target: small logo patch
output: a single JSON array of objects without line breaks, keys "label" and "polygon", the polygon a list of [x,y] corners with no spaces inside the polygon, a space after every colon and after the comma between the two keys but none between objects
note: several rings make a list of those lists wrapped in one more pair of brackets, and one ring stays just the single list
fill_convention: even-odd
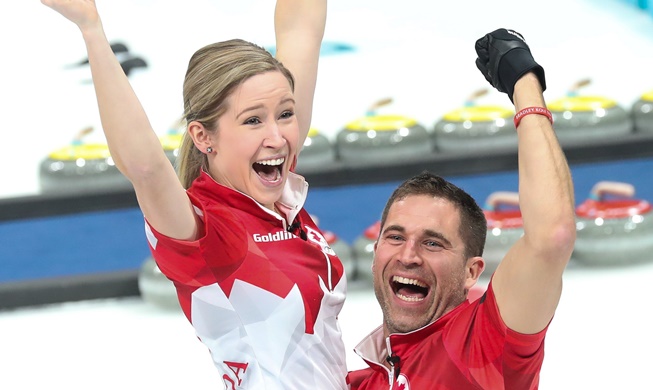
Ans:
[{"label": "small logo patch", "polygon": [[525,40],[522,35],[513,30],[506,30],[508,33],[519,38],[521,40],[525,42]]},{"label": "small logo patch", "polygon": [[260,234],[253,234],[253,238],[255,242],[271,242],[288,240],[297,238],[296,236],[284,230],[281,230],[274,233]]},{"label": "small logo patch", "polygon": [[227,367],[233,374],[233,376],[226,374],[223,375],[223,380],[225,385],[227,389],[231,390],[235,390],[242,385],[243,379],[239,376],[245,373],[248,367],[248,363],[244,363],[224,361],[224,363]]},{"label": "small logo patch", "polygon": [[327,241],[320,232],[313,229],[309,226],[306,226],[307,235],[307,239],[312,242],[318,244],[323,252],[330,255],[334,256],[335,252],[329,245]]}]

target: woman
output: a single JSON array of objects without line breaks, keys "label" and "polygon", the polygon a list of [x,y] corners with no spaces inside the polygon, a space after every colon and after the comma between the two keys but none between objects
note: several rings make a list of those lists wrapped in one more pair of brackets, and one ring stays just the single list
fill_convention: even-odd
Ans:
[{"label": "woman", "polygon": [[278,61],[262,48],[241,40],[221,42],[201,48],[191,57],[183,89],[187,128],[179,159],[179,179],[168,161],[142,107],[129,84],[106,39],[94,1],[72,0],[41,0],[80,27],[87,51],[104,131],[116,166],[132,183],[146,221],[146,234],[154,257],[163,273],[175,283],[183,311],[194,327],[200,340],[207,346],[227,388],[272,389],[346,389],[345,351],[336,319],[344,301],[346,286],[343,267],[303,207],[308,184],[292,172],[310,124],[319,52],[326,19],[326,0],[278,0],[275,12],[275,27]]}]

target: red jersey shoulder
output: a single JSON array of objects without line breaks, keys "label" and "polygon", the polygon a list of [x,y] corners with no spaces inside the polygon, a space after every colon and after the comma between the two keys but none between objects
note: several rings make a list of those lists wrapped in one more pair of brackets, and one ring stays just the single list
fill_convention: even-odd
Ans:
[{"label": "red jersey shoulder", "polygon": [[347,381],[350,386],[350,390],[357,390],[364,380],[375,372],[370,368],[366,368],[360,370],[352,371],[348,372],[347,377]]}]

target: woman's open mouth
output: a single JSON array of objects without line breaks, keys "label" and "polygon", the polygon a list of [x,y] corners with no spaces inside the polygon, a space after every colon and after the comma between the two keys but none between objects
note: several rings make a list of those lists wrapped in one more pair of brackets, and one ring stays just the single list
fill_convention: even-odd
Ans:
[{"label": "woman's open mouth", "polygon": [[271,184],[275,184],[279,183],[282,177],[282,171],[285,158],[281,157],[282,158],[276,158],[258,161],[253,164],[252,167],[254,170],[263,181]]}]

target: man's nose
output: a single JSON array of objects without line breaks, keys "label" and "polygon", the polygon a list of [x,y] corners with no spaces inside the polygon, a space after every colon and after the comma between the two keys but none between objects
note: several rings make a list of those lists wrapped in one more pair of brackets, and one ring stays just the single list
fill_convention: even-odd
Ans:
[{"label": "man's nose", "polygon": [[418,252],[418,244],[415,240],[409,239],[403,245],[400,251],[399,251],[397,260],[406,265],[418,265],[422,263],[421,259]]}]

